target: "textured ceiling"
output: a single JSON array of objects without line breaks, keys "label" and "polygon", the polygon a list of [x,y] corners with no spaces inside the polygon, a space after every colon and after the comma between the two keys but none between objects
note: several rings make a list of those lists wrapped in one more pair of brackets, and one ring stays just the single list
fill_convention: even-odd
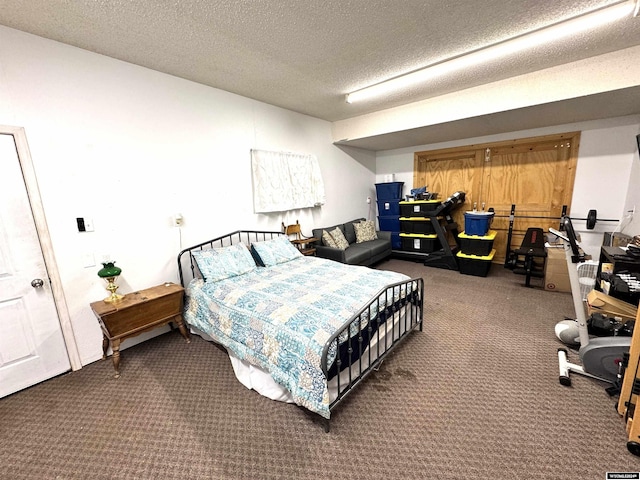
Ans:
[{"label": "textured ceiling", "polygon": [[639,19],[622,20],[612,26],[496,62],[385,99],[349,105],[343,100],[346,93],[380,81],[596,8],[620,2],[608,0],[263,0],[1,0],[0,24],[37,35],[323,119],[333,121],[352,117],[640,44]]}]

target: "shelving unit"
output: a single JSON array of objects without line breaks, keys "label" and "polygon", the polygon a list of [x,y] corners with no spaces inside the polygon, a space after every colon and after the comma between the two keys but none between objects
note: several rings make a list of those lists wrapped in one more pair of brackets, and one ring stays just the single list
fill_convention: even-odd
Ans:
[{"label": "shelving unit", "polygon": [[[599,264],[597,269],[595,287],[598,290],[602,290],[600,282],[603,280],[602,266],[609,263],[609,270],[612,276],[619,276],[625,273],[635,278],[640,277],[640,259],[630,256],[621,247],[602,246],[599,259]],[[640,292],[634,291],[627,286],[618,291],[616,284],[612,284],[608,294],[619,299],[637,306],[640,302]],[[621,281],[620,287],[623,281]]]},{"label": "shelving unit", "polygon": [[[455,255],[460,246],[458,236],[458,226],[451,216],[451,211],[460,204],[451,197],[444,202],[436,200],[429,200],[400,202],[400,233],[402,248],[393,252],[396,257],[423,262],[425,266],[455,270],[459,270]],[[456,245],[451,245],[447,233],[450,233]]]}]

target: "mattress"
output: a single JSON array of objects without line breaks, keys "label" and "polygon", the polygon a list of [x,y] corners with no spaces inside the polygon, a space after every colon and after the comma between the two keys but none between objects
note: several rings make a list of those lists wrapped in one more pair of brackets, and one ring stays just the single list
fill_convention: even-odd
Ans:
[{"label": "mattress", "polygon": [[[225,346],[232,356],[251,367],[258,367],[289,392],[296,403],[328,418],[330,401],[329,386],[320,364],[327,340],[361,309],[387,285],[409,280],[405,275],[343,264],[314,257],[301,257],[285,263],[268,267],[259,267],[242,275],[216,282],[205,282],[199,279],[193,280],[188,286],[184,319],[189,325]],[[373,304],[365,317],[378,318],[378,311],[385,312],[386,307],[407,295],[400,287],[393,290],[393,295]],[[358,333],[353,329],[364,328],[368,325],[364,322],[344,332],[339,341],[329,342],[328,358],[330,363],[339,353],[339,343]],[[242,383],[255,389],[253,377],[240,374]]]}]

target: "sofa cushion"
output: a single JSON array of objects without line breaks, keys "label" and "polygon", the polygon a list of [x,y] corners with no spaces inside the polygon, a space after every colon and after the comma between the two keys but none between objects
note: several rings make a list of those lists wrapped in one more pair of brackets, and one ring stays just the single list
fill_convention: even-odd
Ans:
[{"label": "sofa cushion", "polygon": [[378,238],[376,234],[375,226],[373,221],[362,221],[364,222],[355,223],[353,224],[355,232],[356,239],[356,243],[360,243],[368,241],[376,240]]},{"label": "sofa cushion", "polygon": [[368,248],[370,250],[371,256],[375,256],[386,252],[391,250],[390,241],[389,239],[384,239],[380,238],[375,240],[365,242],[358,244],[352,246],[360,246]]},{"label": "sofa cushion", "polygon": [[345,256],[345,262],[352,265],[367,264],[372,255],[371,249],[365,244],[353,244],[344,252]]},{"label": "sofa cushion", "polygon": [[346,240],[351,244],[355,243],[356,239],[356,237],[354,227],[354,222],[348,222],[344,224],[344,231]]},{"label": "sofa cushion", "polygon": [[363,218],[359,218],[344,223],[344,230],[345,236],[348,242],[352,244],[356,242],[356,236],[354,226],[355,223],[359,223],[366,220]]},{"label": "sofa cushion", "polygon": [[337,228],[341,229],[344,235],[344,224],[339,224],[337,225],[332,226],[316,229],[312,229],[312,236],[319,239],[322,239],[322,232],[326,230],[328,232],[330,232]]},{"label": "sofa cushion", "polygon": [[337,245],[334,239],[331,235],[327,230],[322,230],[322,237],[321,235],[323,245],[328,247],[337,248]]},{"label": "sofa cushion", "polygon": [[342,231],[339,227],[337,227],[329,232],[329,233],[335,242],[336,246],[334,247],[341,250],[345,250],[349,247],[349,243],[346,239]]}]

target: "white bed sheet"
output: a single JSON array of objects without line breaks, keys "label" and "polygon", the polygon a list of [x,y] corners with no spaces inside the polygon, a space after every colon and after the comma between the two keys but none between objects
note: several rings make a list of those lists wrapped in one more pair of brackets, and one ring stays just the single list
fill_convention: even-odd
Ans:
[{"label": "white bed sheet", "polygon": [[[290,392],[284,387],[276,382],[267,371],[235,356],[232,351],[227,351],[236,377],[241,384],[272,400],[289,403],[295,403]],[[369,364],[369,349],[376,349],[378,342],[383,350],[386,338],[390,334],[393,327],[393,335],[389,338],[396,339],[406,331],[405,312],[407,307],[403,307],[400,311],[395,313],[392,323],[387,322],[379,329],[380,333],[373,336],[369,345],[361,357],[362,361],[362,366],[356,361],[350,370],[345,368],[340,375],[340,388],[342,389],[350,383],[350,375],[355,376],[358,372],[367,368]],[[328,388],[330,403],[338,397],[338,380],[335,376],[328,383]],[[208,341],[215,342],[210,336],[190,325],[190,331]],[[390,348],[392,340],[388,340]]]}]

